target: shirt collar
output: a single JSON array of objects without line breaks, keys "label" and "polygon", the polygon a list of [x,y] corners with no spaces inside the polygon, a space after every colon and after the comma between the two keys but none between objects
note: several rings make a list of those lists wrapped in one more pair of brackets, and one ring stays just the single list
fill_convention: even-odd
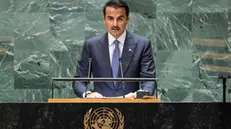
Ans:
[{"label": "shirt collar", "polygon": [[[123,33],[117,40],[123,45],[125,41],[126,35],[126,29]],[[108,36],[109,46],[111,46],[116,39],[108,32]]]}]

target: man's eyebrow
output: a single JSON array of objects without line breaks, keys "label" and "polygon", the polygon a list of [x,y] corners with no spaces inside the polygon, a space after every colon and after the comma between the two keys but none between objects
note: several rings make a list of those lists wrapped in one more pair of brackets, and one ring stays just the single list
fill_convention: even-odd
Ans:
[{"label": "man's eyebrow", "polygon": [[[122,15],[117,18],[126,18],[124,17],[126,16]],[[107,16],[107,18],[115,18],[112,16]]]},{"label": "man's eyebrow", "polygon": [[122,15],[117,18],[119,18],[123,17],[124,19],[124,15]]}]

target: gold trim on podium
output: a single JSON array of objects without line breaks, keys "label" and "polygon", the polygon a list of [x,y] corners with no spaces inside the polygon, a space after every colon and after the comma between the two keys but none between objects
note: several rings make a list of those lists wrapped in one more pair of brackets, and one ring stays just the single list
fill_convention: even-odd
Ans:
[{"label": "gold trim on podium", "polygon": [[69,99],[59,98],[55,98],[53,99],[52,98],[48,99],[48,102],[51,103],[153,103],[162,102],[158,99],[153,99],[155,98],[149,99],[128,99],[124,98],[126,99],[118,98],[113,98],[97,99],[87,99],[83,98]]}]

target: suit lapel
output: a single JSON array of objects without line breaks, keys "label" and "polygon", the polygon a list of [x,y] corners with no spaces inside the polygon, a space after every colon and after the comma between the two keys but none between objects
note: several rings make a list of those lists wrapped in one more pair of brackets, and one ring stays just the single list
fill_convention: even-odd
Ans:
[{"label": "suit lapel", "polygon": [[102,53],[100,54],[102,57],[101,59],[105,60],[101,62],[104,63],[105,63],[105,71],[107,71],[108,75],[106,76],[111,77],[112,77],[112,71],[110,61],[109,51],[108,44],[108,38],[107,33],[103,36],[102,37],[100,41],[100,45],[102,45],[98,47],[98,50],[100,51],[97,51]]},{"label": "suit lapel", "polygon": [[[105,68],[104,69],[107,73],[106,77],[112,77],[112,71],[110,61],[109,51],[108,44],[108,35],[109,34],[105,33],[100,40],[100,46],[98,48],[99,55],[103,56],[101,57],[102,61],[101,62],[106,64],[104,64]],[[107,83],[109,87],[109,88],[114,89],[113,84],[114,86],[113,82],[109,82]]]},{"label": "suit lapel", "polygon": [[[133,38],[132,34],[131,33],[127,31],[127,33],[123,49],[121,58],[122,62],[123,74],[125,76],[129,66],[133,57],[137,44]],[[114,88],[119,89],[123,88],[121,84],[122,84],[122,82],[118,82],[116,87]],[[118,77],[121,77],[121,72],[119,68]]]},{"label": "suit lapel", "polygon": [[[127,34],[124,45],[121,59],[122,59],[123,75],[125,75],[127,71],[133,57],[137,44],[133,38],[132,34],[129,32],[127,32]],[[121,75],[120,71],[119,74],[120,75]]]}]

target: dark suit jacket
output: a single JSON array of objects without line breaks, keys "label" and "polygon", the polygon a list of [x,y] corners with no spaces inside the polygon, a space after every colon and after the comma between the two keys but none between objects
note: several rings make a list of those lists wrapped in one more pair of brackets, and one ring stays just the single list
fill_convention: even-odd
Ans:
[{"label": "dark suit jacket", "polygon": [[[133,33],[127,31],[121,58],[122,62],[123,73],[124,77],[138,78],[142,77],[143,78],[155,78],[156,74],[154,61],[152,49],[150,40],[144,37],[139,36]],[[112,71],[110,61],[108,44],[108,35],[106,32],[104,35],[91,38],[85,41],[82,51],[81,57],[78,63],[76,71],[76,77],[88,77],[88,70],[89,58],[92,58],[92,73],[93,77],[97,77],[98,78],[103,77],[108,78],[112,77]],[[125,82],[125,89],[123,92],[123,87],[121,81],[116,85],[112,82],[94,82],[94,91],[99,93],[106,97],[110,97],[121,96],[125,94],[139,90],[139,83],[135,82]],[[85,92],[87,83],[83,82],[74,82],[73,87],[74,91],[77,96],[82,97],[82,94]],[[144,90],[148,90],[152,95],[155,89],[156,83],[152,82],[142,82],[141,86]],[[117,77],[121,77],[121,73],[119,72]]]}]

